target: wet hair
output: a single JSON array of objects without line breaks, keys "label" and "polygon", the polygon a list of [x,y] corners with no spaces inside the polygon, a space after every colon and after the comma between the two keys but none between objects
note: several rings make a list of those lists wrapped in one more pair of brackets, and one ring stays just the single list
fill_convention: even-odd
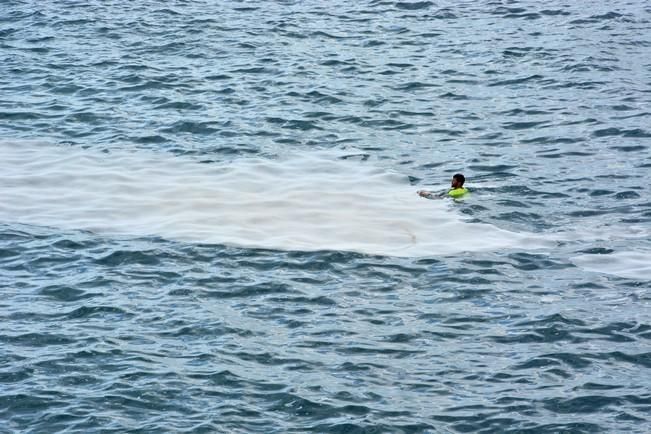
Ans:
[{"label": "wet hair", "polygon": [[453,178],[457,180],[460,184],[462,187],[465,182],[465,178],[463,174],[459,173],[458,173],[454,175],[453,174]]}]

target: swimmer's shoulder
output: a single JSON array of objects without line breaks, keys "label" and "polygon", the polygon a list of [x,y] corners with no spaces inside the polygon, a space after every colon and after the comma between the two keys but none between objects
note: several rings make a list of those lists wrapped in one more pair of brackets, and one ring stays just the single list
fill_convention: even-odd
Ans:
[{"label": "swimmer's shoulder", "polygon": [[469,192],[467,188],[463,187],[459,188],[455,188],[448,191],[448,196],[452,197],[453,198],[459,198],[465,195]]}]

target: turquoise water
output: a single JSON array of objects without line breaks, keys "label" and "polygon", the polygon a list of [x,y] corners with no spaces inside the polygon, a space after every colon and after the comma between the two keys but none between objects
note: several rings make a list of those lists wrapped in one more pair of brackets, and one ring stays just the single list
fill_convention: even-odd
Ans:
[{"label": "turquoise water", "polygon": [[[40,2],[2,1],[0,13],[0,432],[200,432],[457,433],[651,432],[651,200],[649,194],[651,159],[651,8],[644,0],[619,4],[583,2],[298,2]],[[417,189],[445,190],[454,172],[465,173],[472,196],[460,202],[427,200],[416,196]]]}]

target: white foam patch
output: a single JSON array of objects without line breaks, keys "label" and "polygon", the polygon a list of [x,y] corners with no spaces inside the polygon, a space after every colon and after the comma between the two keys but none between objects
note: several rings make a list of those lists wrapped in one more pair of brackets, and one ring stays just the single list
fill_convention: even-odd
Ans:
[{"label": "white foam patch", "polygon": [[391,256],[424,256],[447,255],[465,251],[491,250],[514,247],[532,247],[532,238],[485,224],[473,224],[464,221],[448,200],[428,200],[418,197],[406,176],[388,172],[371,163],[341,158],[341,151],[321,151],[275,159],[242,158],[228,163],[199,163],[196,159],[152,152],[119,150],[108,153],[77,148],[20,142],[6,142],[0,145],[0,221],[93,231],[97,233],[136,236],[159,236],[174,240],[287,250],[339,250]]},{"label": "white foam patch", "polygon": [[622,252],[615,252],[608,254],[593,254],[579,255],[570,259],[576,265],[586,270],[591,271],[615,275],[627,278],[643,280],[651,280],[651,252],[639,252],[626,251]]}]

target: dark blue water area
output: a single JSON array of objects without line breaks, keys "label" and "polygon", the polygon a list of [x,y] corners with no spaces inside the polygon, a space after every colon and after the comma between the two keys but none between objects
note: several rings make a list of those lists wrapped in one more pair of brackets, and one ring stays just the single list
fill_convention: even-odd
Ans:
[{"label": "dark blue water area", "polygon": [[[28,224],[19,218],[0,222],[0,433],[97,432],[541,433],[650,432],[651,424],[651,274],[645,261],[651,257],[651,152],[651,8],[647,2],[422,1],[304,2],[156,2],[0,1],[0,141],[18,146],[30,141],[100,150],[125,149],[222,164],[252,157],[267,159],[325,149],[347,149],[365,161],[406,176],[416,189],[446,184],[454,172],[464,172],[473,197],[449,208],[469,221],[545,238],[549,248],[525,247],[403,258],[339,251],[270,250],[74,230]],[[11,180],[0,174],[0,189],[10,194]],[[459,243],[472,244],[460,230]]]}]

